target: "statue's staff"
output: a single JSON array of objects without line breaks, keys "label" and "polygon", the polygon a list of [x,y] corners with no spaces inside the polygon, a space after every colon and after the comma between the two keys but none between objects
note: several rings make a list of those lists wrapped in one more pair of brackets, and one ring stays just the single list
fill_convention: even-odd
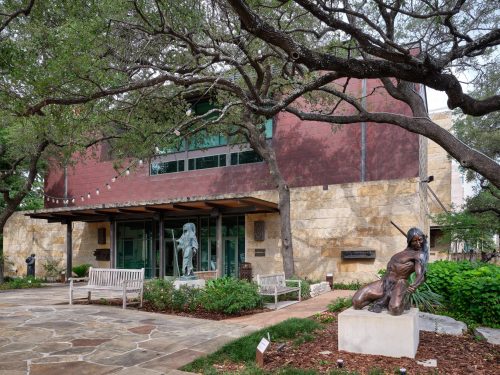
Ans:
[{"label": "statue's staff", "polygon": [[172,234],[173,243],[174,253],[174,276],[180,276],[180,271],[178,265],[178,257],[177,252],[178,252],[176,244],[176,240],[174,235],[174,231],[173,229],[171,230]]},{"label": "statue's staff", "polygon": [[401,231],[401,233],[406,239],[407,234],[396,224],[391,220],[390,222],[395,228],[399,230],[400,233]]}]

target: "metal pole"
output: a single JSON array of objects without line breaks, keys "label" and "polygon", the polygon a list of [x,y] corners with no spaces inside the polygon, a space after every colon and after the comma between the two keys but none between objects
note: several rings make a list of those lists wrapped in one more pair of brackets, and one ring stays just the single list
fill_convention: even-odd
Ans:
[{"label": "metal pole", "polygon": [[66,280],[68,280],[68,278],[72,277],[72,221],[66,221],[66,275]]},{"label": "metal pole", "polygon": [[166,262],[165,255],[165,241],[164,234],[165,236],[164,229],[164,221],[162,216],[160,216],[159,229],[159,247],[160,251],[159,268],[160,266],[159,273],[159,277],[160,279],[164,279],[165,275]]},{"label": "metal pole", "polygon": [[222,232],[222,215],[219,213],[216,220],[216,254],[217,272],[217,276],[218,278],[222,277],[223,273],[223,259]]},{"label": "metal pole", "polygon": [[112,268],[116,268],[117,264],[117,254],[116,247],[117,249],[116,242],[116,223],[115,221],[111,219],[110,222],[110,267]]}]

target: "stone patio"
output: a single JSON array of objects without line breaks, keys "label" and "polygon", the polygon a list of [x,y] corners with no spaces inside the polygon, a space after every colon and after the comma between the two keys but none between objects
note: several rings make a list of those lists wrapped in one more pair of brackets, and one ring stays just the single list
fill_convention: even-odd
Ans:
[{"label": "stone patio", "polygon": [[188,318],[143,312],[130,309],[124,310],[116,307],[97,305],[67,305],[67,288],[45,288],[39,289],[0,292],[0,375],[15,375],[21,374],[40,375],[69,374],[90,375],[112,374],[127,375],[183,374],[176,369],[199,357],[214,351],[226,343],[257,329],[248,325]]},{"label": "stone patio", "polygon": [[[151,313],[105,305],[68,305],[68,286],[54,286],[45,288],[5,291],[0,291],[0,375],[53,375],[58,374],[73,375],[100,375],[109,374],[130,375],[187,374],[177,369],[199,357],[215,351],[228,342],[268,325],[274,324],[293,316],[300,317],[310,316],[326,309],[327,304],[345,293],[331,292],[280,310],[222,321],[214,321]],[[103,292],[93,294],[93,299],[111,297]]]}]

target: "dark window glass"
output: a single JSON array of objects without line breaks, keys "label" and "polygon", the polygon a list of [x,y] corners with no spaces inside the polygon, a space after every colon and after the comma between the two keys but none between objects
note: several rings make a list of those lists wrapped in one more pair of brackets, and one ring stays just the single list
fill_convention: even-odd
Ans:
[{"label": "dark window glass", "polygon": [[199,158],[196,159],[196,169],[202,169],[218,167],[218,155],[213,155],[215,156],[210,156]]},{"label": "dark window glass", "polygon": [[188,169],[190,170],[194,170],[195,168],[195,159],[189,159],[188,162]]},{"label": "dark window glass", "polygon": [[[173,161],[169,162],[153,163],[151,165],[151,175],[156,175],[160,174],[173,173],[184,170],[183,164],[183,160],[179,161]],[[182,169],[181,170],[180,165],[182,165]]]},{"label": "dark window glass", "polygon": [[221,154],[220,156],[219,154],[219,165],[220,167],[225,166],[226,166],[226,156],[225,154]]},{"label": "dark window glass", "polygon": [[231,165],[237,165],[238,163],[238,153],[231,153]]},{"label": "dark window glass", "polygon": [[239,153],[239,164],[245,164],[250,163],[261,162],[262,158],[254,151],[247,151]]}]

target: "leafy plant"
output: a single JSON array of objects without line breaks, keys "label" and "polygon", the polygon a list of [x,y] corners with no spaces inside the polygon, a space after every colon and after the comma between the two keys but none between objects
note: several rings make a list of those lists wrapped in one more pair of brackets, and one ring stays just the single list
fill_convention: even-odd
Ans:
[{"label": "leafy plant", "polygon": [[199,306],[200,302],[200,296],[203,292],[201,289],[197,288],[190,287],[186,285],[182,285],[177,289],[173,288],[172,293],[171,308],[176,311],[193,311]]},{"label": "leafy plant", "polygon": [[450,304],[457,313],[461,313],[471,317],[475,322],[491,325],[500,325],[500,267],[493,265],[484,265],[478,268],[460,273],[454,276],[452,282]]},{"label": "leafy plant", "polygon": [[350,298],[338,298],[335,300],[327,306],[329,312],[334,312],[341,311],[347,308],[352,306],[352,299]]},{"label": "leafy plant", "polygon": [[[443,299],[441,295],[432,291],[428,284],[424,282],[412,293],[406,295],[410,304],[419,308],[420,310],[429,312],[434,313],[436,312],[436,307],[440,306]],[[409,281],[410,284],[414,283],[416,275],[413,272],[410,276]]]},{"label": "leafy plant", "polygon": [[357,290],[361,288],[362,286],[362,284],[358,281],[352,281],[354,282],[346,283],[334,283],[333,285],[333,289],[346,290]]},{"label": "leafy plant", "polygon": [[[289,279],[294,280],[301,280],[301,299],[304,300],[311,298],[310,291],[310,287],[311,283],[308,280],[300,278],[296,276],[293,276]],[[296,292],[293,293],[285,295],[286,299],[296,298]],[[299,285],[295,282],[290,282],[292,283],[287,283],[287,286],[297,287],[295,286]]]},{"label": "leafy plant", "polygon": [[78,277],[84,277],[88,275],[89,268],[93,266],[90,264],[80,264],[82,265],[78,265],[72,268],[72,270],[77,276]]},{"label": "leafy plant", "polygon": [[35,278],[31,276],[27,276],[29,277],[24,277],[14,278],[11,280],[2,284],[0,284],[0,290],[17,289],[38,288],[42,286],[42,280]]},{"label": "leafy plant", "polygon": [[466,261],[457,262],[447,261],[436,261],[428,265],[428,269],[426,275],[426,282],[432,291],[441,295],[446,303],[450,298],[451,291],[454,276],[465,271],[471,270],[477,267],[477,264]]},{"label": "leafy plant", "polygon": [[53,258],[47,258],[43,264],[42,265],[45,271],[46,277],[58,277],[63,270],[63,269],[60,265],[59,261]]},{"label": "leafy plant", "polygon": [[216,312],[221,312],[227,314],[236,314],[242,311],[254,309],[262,306],[262,299],[258,292],[258,288],[256,284],[241,280],[229,277],[226,277],[207,281],[206,286],[200,297],[200,302],[203,308],[209,311]]},{"label": "leafy plant", "polygon": [[172,281],[165,280],[161,279],[155,279],[149,281],[145,283],[144,288],[144,301],[151,303],[154,308],[163,311],[172,308],[172,297],[175,289]]}]

